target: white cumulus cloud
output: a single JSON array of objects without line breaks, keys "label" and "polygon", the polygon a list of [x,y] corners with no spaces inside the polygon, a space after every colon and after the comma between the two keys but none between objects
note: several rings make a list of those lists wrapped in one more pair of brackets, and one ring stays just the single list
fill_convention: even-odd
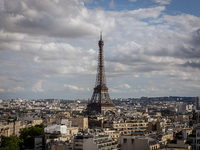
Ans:
[{"label": "white cumulus cloud", "polygon": [[35,92],[44,92],[44,89],[42,87],[42,82],[44,81],[40,80],[42,81],[39,81],[33,86],[32,91]]},{"label": "white cumulus cloud", "polygon": [[152,0],[155,2],[161,4],[159,5],[163,5],[170,4],[172,0]]},{"label": "white cumulus cloud", "polygon": [[84,90],[83,88],[76,87],[78,86],[64,84],[64,87],[69,90],[81,91],[85,91]]}]

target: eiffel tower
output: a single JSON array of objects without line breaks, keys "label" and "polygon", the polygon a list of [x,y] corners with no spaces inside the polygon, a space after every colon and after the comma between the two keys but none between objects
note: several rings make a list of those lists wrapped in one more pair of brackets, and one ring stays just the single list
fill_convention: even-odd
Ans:
[{"label": "eiffel tower", "polygon": [[90,112],[94,112],[99,113],[103,115],[104,115],[108,112],[111,112],[115,114],[116,115],[118,115],[115,105],[113,104],[109,95],[108,90],[106,83],[105,73],[104,60],[104,54],[103,50],[104,42],[102,39],[102,34],[101,32],[99,43],[98,41],[99,48],[98,61],[97,74],[96,78],[96,82],[93,93],[92,97],[90,101],[87,106],[87,111]]}]

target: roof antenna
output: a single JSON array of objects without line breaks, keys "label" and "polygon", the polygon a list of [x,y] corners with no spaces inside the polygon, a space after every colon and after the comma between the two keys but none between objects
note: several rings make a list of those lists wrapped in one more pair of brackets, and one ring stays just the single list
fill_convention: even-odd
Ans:
[{"label": "roof antenna", "polygon": [[100,33],[100,40],[102,40],[102,30]]}]

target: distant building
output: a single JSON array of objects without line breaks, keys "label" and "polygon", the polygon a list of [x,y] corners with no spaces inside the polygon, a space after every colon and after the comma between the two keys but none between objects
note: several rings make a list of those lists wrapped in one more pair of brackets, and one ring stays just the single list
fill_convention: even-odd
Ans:
[{"label": "distant building", "polygon": [[23,120],[27,122],[27,124],[31,124],[31,126],[40,125],[42,122],[43,124],[42,118],[38,117],[35,118],[31,117],[26,117],[22,118],[25,119]]},{"label": "distant building", "polygon": [[193,124],[197,124],[200,123],[200,112],[195,112],[194,114],[193,112],[192,122]]},{"label": "distant building", "polygon": [[142,121],[130,121],[132,120],[128,121],[124,123],[116,122],[112,122],[114,123],[110,124],[113,128],[115,130],[120,132],[120,134],[127,135],[129,135],[135,132],[136,131],[145,131],[147,127],[148,122],[145,122],[141,120]]},{"label": "distant building", "polygon": [[74,150],[103,150],[108,149],[117,150],[117,147],[118,143],[113,140],[112,140],[110,136],[104,135],[100,135],[96,136],[92,135],[79,135],[74,138]]},{"label": "distant building", "polygon": [[113,130],[105,130],[105,132],[104,130],[105,134],[110,136],[114,141],[118,141],[119,138],[121,134],[120,132]]},{"label": "distant building", "polygon": [[44,150],[68,150],[68,144],[65,142],[61,141],[57,141],[51,140],[50,142],[46,144],[46,149]]},{"label": "distant building", "polygon": [[14,135],[19,136],[20,126],[20,121],[16,121],[14,122],[10,122],[9,125],[10,135]]},{"label": "distant building", "polygon": [[67,127],[71,127],[71,121],[70,121],[67,119],[62,119],[61,121],[61,125],[66,125]]},{"label": "distant building", "polygon": [[182,104],[179,104],[178,112],[181,113],[187,113],[188,111],[188,105],[184,103],[180,103]]},{"label": "distant building", "polygon": [[128,135],[130,136],[121,136],[118,141],[118,144],[122,145],[121,146],[121,150],[129,150],[127,149],[136,150],[155,150],[160,148],[160,145],[158,140],[145,136],[132,136]]},{"label": "distant building", "polygon": [[[186,143],[186,140],[177,140],[177,143],[173,144],[171,143],[169,144],[168,142],[167,147],[172,148],[179,148],[180,149],[181,148],[190,150],[191,148],[192,147],[188,144],[184,144]],[[198,149],[197,148],[197,150],[198,150]]]},{"label": "distant building", "polygon": [[181,123],[185,123],[187,126],[189,123],[189,116],[187,115],[178,115],[177,121]]},{"label": "distant building", "polygon": [[197,128],[196,131],[196,143],[195,141],[196,145],[196,150],[199,150],[200,148],[200,128]]},{"label": "distant building", "polygon": [[3,135],[3,136],[7,136],[14,135],[19,136],[19,132],[21,127],[21,121],[15,121],[11,122],[8,122],[10,123],[4,122],[0,122],[0,136]]},{"label": "distant building", "polygon": [[87,128],[88,128],[88,118],[81,117],[79,118],[69,118],[69,121],[71,121],[71,125],[74,126],[78,127],[79,129],[83,131],[84,130]]},{"label": "distant building", "polygon": [[67,126],[65,125],[53,125],[49,127],[45,127],[44,130],[45,133],[56,134],[54,133],[66,134],[67,132]]},{"label": "distant building", "polygon": [[196,106],[196,110],[200,112],[200,96],[196,97],[195,96]]},{"label": "distant building", "polygon": [[77,135],[79,131],[78,128],[79,127],[68,127],[67,129],[67,133],[64,135],[62,135],[63,139],[64,139],[64,138],[70,142],[74,141],[73,140],[74,135]]},{"label": "distant building", "polygon": [[42,142],[42,135],[40,136],[36,136],[34,140],[34,149],[37,150],[42,150],[43,147]]},{"label": "distant building", "polygon": [[58,116],[54,115],[52,116],[48,116],[45,118],[44,125],[46,126],[50,126],[54,124],[60,124],[61,122],[61,118]]},{"label": "distant building", "polygon": [[161,127],[160,122],[149,122],[147,130],[149,131],[153,131],[162,132],[162,128]]},{"label": "distant building", "polygon": [[102,128],[90,129],[88,128],[84,131],[91,135],[104,135],[105,133],[103,129]]},{"label": "distant building", "polygon": [[192,112],[193,106],[193,104],[189,104],[191,105],[188,105],[188,112]]},{"label": "distant building", "polygon": [[191,146],[192,150],[194,149],[195,150],[199,150],[200,148],[200,127],[197,127],[196,130],[196,134],[195,132],[190,135],[189,134],[189,139],[192,141]]},{"label": "distant building", "polygon": [[[44,128],[45,135],[45,139],[46,147],[52,147],[51,145],[60,144],[54,141],[60,141],[70,143],[72,143],[73,140],[75,135],[77,135],[78,131],[78,127],[73,127],[67,126],[64,124],[56,125],[58,124],[47,127]],[[60,145],[65,145],[66,144],[62,144]],[[54,142],[51,141],[53,140]],[[56,146],[52,146],[54,147]],[[62,146],[64,147],[66,146]]]},{"label": "distant building", "polygon": [[190,134],[192,134],[192,130],[189,128],[185,128],[183,130],[182,128],[182,133],[183,139],[186,139],[184,140],[188,139]]},{"label": "distant building", "polygon": [[174,136],[173,138],[173,132],[163,132],[159,134],[158,137],[157,137],[160,142],[161,143],[166,144],[167,142],[167,140],[170,140],[168,139],[173,140]]}]

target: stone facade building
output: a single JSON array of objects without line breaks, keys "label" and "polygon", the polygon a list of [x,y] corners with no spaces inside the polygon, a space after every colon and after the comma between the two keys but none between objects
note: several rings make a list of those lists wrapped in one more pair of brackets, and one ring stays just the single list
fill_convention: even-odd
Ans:
[{"label": "stone facade building", "polygon": [[78,127],[81,131],[84,131],[87,127],[88,129],[88,118],[81,117],[79,118],[70,118],[67,120],[71,121],[71,125],[74,126]]}]

